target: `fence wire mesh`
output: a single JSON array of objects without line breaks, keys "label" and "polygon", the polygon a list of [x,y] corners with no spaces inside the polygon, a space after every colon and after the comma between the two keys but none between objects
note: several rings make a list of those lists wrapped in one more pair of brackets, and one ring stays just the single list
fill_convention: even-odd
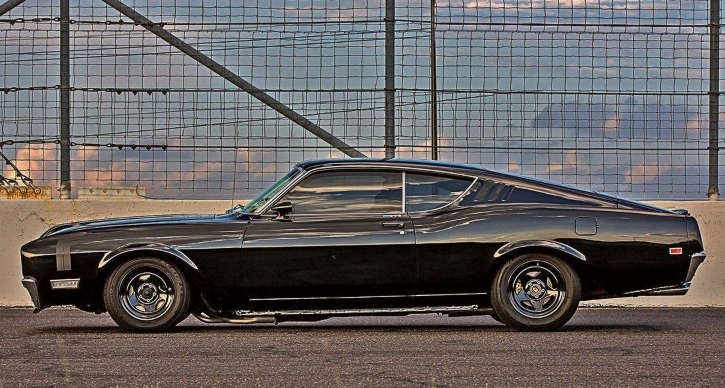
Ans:
[{"label": "fence wire mesh", "polygon": [[[440,159],[475,164],[639,199],[703,199],[708,189],[708,92],[710,84],[709,2],[701,0],[488,0],[418,1],[395,1],[394,35],[395,135],[397,157],[426,159],[432,157],[432,111],[437,109],[437,151]],[[70,0],[70,102],[71,188],[117,186],[143,186],[153,198],[244,199],[262,190],[302,160],[346,155],[155,35],[102,0]],[[376,157],[385,156],[385,122],[386,22],[385,0],[212,1],[125,1],[126,5],[294,111],[366,155]],[[0,128],[3,153],[38,184],[60,186],[60,11],[57,1],[28,0],[0,17]],[[722,148],[725,134],[721,125],[718,146]],[[435,65],[436,89],[430,79]],[[2,175],[14,175],[9,165]]]}]

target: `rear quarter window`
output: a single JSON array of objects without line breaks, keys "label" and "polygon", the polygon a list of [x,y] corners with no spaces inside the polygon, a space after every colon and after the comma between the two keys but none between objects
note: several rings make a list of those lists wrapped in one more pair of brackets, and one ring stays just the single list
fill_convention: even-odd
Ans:
[{"label": "rear quarter window", "polygon": [[432,210],[451,203],[469,188],[474,179],[447,176],[433,175],[414,173],[406,173],[406,184],[405,188],[406,196],[406,210],[409,212],[415,212]]},{"label": "rear quarter window", "polygon": [[529,188],[524,188],[514,185],[491,181],[492,180],[482,180],[481,186],[476,193],[474,203],[502,203],[525,204],[548,204],[571,205],[593,205],[594,203],[583,200],[579,198],[572,198],[565,195],[552,194]]}]

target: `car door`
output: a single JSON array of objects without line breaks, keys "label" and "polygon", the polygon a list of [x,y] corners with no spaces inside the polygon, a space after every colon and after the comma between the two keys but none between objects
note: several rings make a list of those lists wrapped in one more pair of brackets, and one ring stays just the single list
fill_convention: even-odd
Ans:
[{"label": "car door", "polygon": [[438,174],[407,172],[405,188],[406,196],[406,209],[412,220],[416,233],[416,253],[418,280],[417,293],[423,295],[444,295],[456,293],[467,293],[480,291],[482,275],[484,270],[481,247],[485,245],[485,241],[471,241],[471,220],[462,214],[466,209],[451,205],[467,193],[475,178],[462,176]]},{"label": "car door", "polygon": [[404,294],[416,281],[415,260],[413,254],[415,238],[411,220],[402,210],[402,175],[400,171],[378,170],[325,170],[312,172],[276,203],[290,203],[293,211],[284,217],[260,217],[251,221],[246,231],[242,247],[242,267],[253,274],[253,285],[250,291],[250,298],[254,309],[317,308],[371,307],[382,300]]}]

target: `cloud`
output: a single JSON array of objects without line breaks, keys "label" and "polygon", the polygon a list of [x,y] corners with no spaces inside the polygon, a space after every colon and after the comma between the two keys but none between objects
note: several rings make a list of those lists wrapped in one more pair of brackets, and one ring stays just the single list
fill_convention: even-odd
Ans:
[{"label": "cloud", "polygon": [[364,7],[346,6],[341,5],[337,7],[331,6],[330,2],[321,2],[314,6],[311,2],[309,7],[305,7],[292,5],[285,3],[284,7],[285,17],[290,18],[298,18],[321,19],[332,22],[339,21],[345,21],[378,18],[383,14],[385,10],[384,1],[381,0],[377,1],[366,1]]},{"label": "cloud", "polygon": [[521,174],[522,167],[521,167],[520,163],[514,162],[510,163],[509,162],[507,166],[506,167],[506,171],[512,173],[517,174]]},{"label": "cloud", "polygon": [[599,5],[600,1],[596,0],[479,0],[465,3],[465,8],[517,8],[522,9],[545,8],[569,8]]},{"label": "cloud", "polygon": [[[34,184],[39,185],[48,184],[44,182],[53,182],[57,179],[58,163],[59,154],[56,144],[27,144],[18,149],[13,158],[4,150],[5,155],[9,157],[15,166],[24,174],[34,180]],[[4,169],[3,176],[12,179],[15,177],[15,170],[7,164]]]},{"label": "cloud", "polygon": [[682,98],[662,96],[664,97],[634,98],[621,98],[609,103],[597,103],[592,101],[553,103],[543,108],[531,123],[531,128],[535,129],[539,137],[563,141],[573,138],[583,138],[621,140],[644,139],[652,141],[669,141],[674,139],[699,138],[698,134],[693,131],[703,128],[703,116],[696,111],[698,107],[687,104],[687,100]]},{"label": "cloud", "polygon": [[565,155],[564,161],[559,163],[555,162],[548,164],[545,171],[546,174],[555,174],[574,173],[577,171],[574,171],[579,164],[576,151],[568,151]]},{"label": "cloud", "polygon": [[[267,184],[276,179],[280,173],[278,164],[273,163],[257,163],[264,168],[256,173],[248,171],[246,167],[250,166],[250,150],[239,148],[236,152],[236,168],[233,149],[214,160],[210,158],[204,158],[197,152],[174,148],[164,151],[156,149],[149,151],[143,149],[127,150],[80,146],[71,150],[71,181],[74,194],[79,187],[148,186],[149,192],[152,196],[170,197],[212,197],[217,195],[223,198],[229,198],[227,194],[234,190],[242,196],[248,196],[246,188],[250,182],[263,182]],[[59,172],[58,149],[56,144],[29,144],[18,148],[14,155],[8,155],[21,172],[31,177],[36,185],[50,186],[56,189],[59,185]],[[16,175],[10,166],[6,166],[3,176],[12,178]]]},{"label": "cloud", "polygon": [[625,174],[625,178],[623,183],[636,185],[657,183],[661,175],[668,173],[672,169],[671,166],[661,166],[656,164],[654,165],[640,165],[632,166],[629,171]]}]

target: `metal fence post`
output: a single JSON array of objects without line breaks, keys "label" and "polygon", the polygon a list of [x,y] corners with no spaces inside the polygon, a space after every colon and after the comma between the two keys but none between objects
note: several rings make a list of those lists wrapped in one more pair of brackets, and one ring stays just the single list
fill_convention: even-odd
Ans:
[{"label": "metal fence post", "polygon": [[711,201],[717,201],[720,194],[720,190],[718,190],[718,154],[719,150],[718,143],[719,128],[718,118],[720,107],[720,0],[710,0],[710,90],[707,95],[710,97],[709,106],[710,111],[709,117],[710,141],[708,148],[709,185],[707,191],[707,198]]},{"label": "metal fence post", "polygon": [[396,149],[395,128],[395,0],[386,0],[385,23],[385,146],[385,158],[394,158]]},{"label": "metal fence post", "polygon": [[70,175],[70,29],[69,0],[61,0],[60,3],[60,199],[70,199],[71,188]]},{"label": "metal fence post", "polygon": [[709,98],[709,144],[708,149],[709,179],[709,183],[707,195],[709,200],[715,201],[719,199],[718,178],[718,157],[719,147],[718,143],[719,129],[719,98],[720,94],[719,89],[719,49],[720,41],[719,37],[720,31],[720,0],[710,0],[710,67]]},{"label": "metal fence post", "polygon": [[436,36],[435,20],[436,16],[436,0],[431,0],[430,5],[431,40],[430,43],[430,66],[431,78],[430,82],[431,88],[431,147],[432,145],[431,160],[438,160],[438,117],[437,84]]}]

